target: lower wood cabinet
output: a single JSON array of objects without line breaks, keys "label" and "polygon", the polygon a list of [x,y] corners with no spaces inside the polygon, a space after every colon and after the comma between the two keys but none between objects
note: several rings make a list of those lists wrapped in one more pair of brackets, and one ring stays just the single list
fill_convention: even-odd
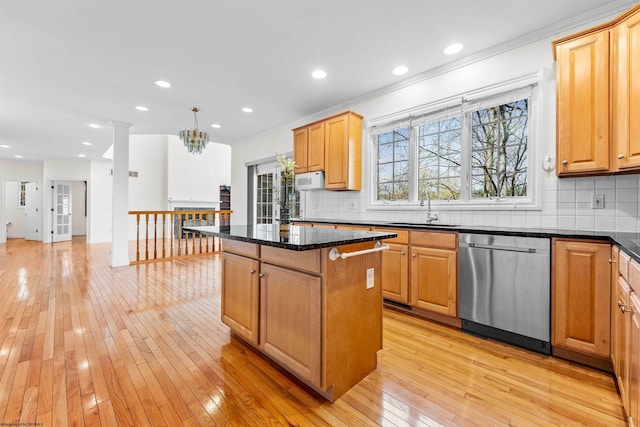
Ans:
[{"label": "lower wood cabinet", "polygon": [[319,387],[321,382],[321,278],[316,276],[266,264],[261,266],[260,293],[260,345],[265,353],[303,379]]},{"label": "lower wood cabinet", "polygon": [[382,253],[382,294],[384,298],[405,304],[409,304],[409,245],[401,244],[386,243],[390,248]]},{"label": "lower wood cabinet", "polygon": [[423,247],[411,245],[411,306],[450,316],[457,317],[457,254],[455,250]]},{"label": "lower wood cabinet", "polygon": [[[382,347],[382,315],[381,252],[373,252],[346,258],[330,259],[330,248],[296,251],[222,238],[222,319],[232,332],[330,401],[334,401],[375,369],[377,365],[377,353]],[[355,252],[373,248],[374,241],[337,246],[340,253]]]},{"label": "lower wood cabinet", "polygon": [[222,258],[222,282],[234,285],[222,287],[221,298],[222,322],[234,330],[234,332],[246,340],[257,345],[258,341],[259,286],[259,261],[250,258],[224,252]]},{"label": "lower wood cabinet", "polygon": [[560,348],[582,353],[586,355],[604,358],[608,361],[610,357],[610,308],[609,299],[611,294],[609,257],[611,244],[574,240],[554,239],[553,279],[552,286],[552,348]]},{"label": "lower wood cabinet", "polygon": [[632,292],[630,298],[630,303],[629,310],[632,315],[630,325],[628,351],[629,374],[628,383],[628,409],[627,411],[629,426],[638,426],[640,421],[640,298],[636,292]]}]

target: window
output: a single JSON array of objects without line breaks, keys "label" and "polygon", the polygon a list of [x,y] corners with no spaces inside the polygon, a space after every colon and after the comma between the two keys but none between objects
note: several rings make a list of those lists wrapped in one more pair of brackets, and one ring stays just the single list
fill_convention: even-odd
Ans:
[{"label": "window", "polygon": [[429,111],[429,107],[422,107],[420,115],[412,115],[371,128],[376,168],[374,188],[373,204],[416,204],[426,199],[448,201],[450,207],[507,200],[514,203],[531,203],[528,168],[529,160],[529,125],[532,112],[533,86],[471,101],[459,97],[456,104],[449,102],[447,107]]},{"label": "window", "polygon": [[265,173],[257,175],[256,214],[256,224],[269,224],[273,222],[273,179],[274,173]]}]

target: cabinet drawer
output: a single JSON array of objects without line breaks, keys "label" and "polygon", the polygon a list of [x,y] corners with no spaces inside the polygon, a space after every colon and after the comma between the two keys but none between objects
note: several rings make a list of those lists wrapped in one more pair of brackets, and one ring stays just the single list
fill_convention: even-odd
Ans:
[{"label": "cabinet drawer", "polygon": [[221,244],[223,252],[227,252],[249,257],[254,258],[259,258],[260,250],[259,245],[251,243],[239,241],[228,239],[221,239]]},{"label": "cabinet drawer", "polygon": [[320,274],[321,268],[321,263],[320,258],[321,254],[320,250],[298,251],[293,251],[285,249],[267,246],[262,246],[262,261],[270,264],[292,268],[298,270]]},{"label": "cabinet drawer", "polygon": [[457,233],[441,232],[431,232],[411,231],[411,244],[414,245],[452,249],[457,249]]},{"label": "cabinet drawer", "polygon": [[375,227],[372,231],[381,232],[389,232],[396,233],[397,237],[383,240],[384,242],[389,243],[404,244],[408,244],[409,240],[409,231],[403,229],[385,228]]},{"label": "cabinet drawer", "polygon": [[630,256],[621,250],[619,253],[618,263],[620,275],[624,277],[625,280],[629,281],[629,272]]}]

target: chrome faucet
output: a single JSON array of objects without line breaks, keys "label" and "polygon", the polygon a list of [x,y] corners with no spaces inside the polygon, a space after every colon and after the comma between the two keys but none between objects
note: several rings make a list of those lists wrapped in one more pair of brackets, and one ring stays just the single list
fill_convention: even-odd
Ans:
[{"label": "chrome faucet", "polygon": [[[430,191],[427,191],[427,213],[426,222],[429,224],[439,219],[439,217],[437,213],[431,211],[431,200]],[[424,206],[424,194],[423,192],[422,197],[420,202],[420,206]]]}]

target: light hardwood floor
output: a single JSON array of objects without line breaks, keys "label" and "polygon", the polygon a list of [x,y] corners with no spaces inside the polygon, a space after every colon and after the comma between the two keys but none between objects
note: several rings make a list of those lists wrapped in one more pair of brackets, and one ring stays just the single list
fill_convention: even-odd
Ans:
[{"label": "light hardwood floor", "polygon": [[315,396],[229,334],[229,329],[220,322],[220,255],[197,256],[187,259],[135,266],[110,268],[110,245],[87,245],[81,237],[70,242],[47,244],[14,239],[0,246],[0,423],[37,422],[43,425],[131,426],[322,425],[338,426],[535,425],[565,426],[576,425],[613,426],[626,424],[612,375],[563,361],[463,334],[454,329],[384,309],[384,348],[379,353],[379,367],[333,405]]}]

